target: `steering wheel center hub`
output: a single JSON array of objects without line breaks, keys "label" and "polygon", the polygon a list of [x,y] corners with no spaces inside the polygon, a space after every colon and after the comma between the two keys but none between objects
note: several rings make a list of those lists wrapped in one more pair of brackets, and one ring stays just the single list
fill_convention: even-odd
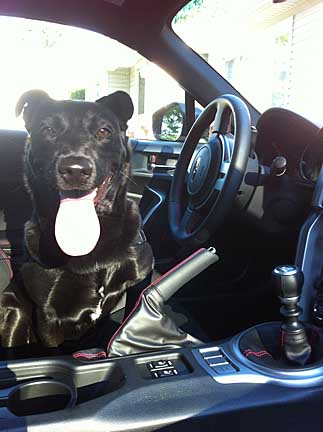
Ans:
[{"label": "steering wheel center hub", "polygon": [[188,191],[190,195],[195,195],[199,193],[203,187],[205,181],[209,170],[211,158],[211,152],[208,146],[203,146],[198,152],[193,162],[188,179],[187,186]]},{"label": "steering wheel center hub", "polygon": [[192,162],[187,182],[187,190],[189,195],[190,201],[193,206],[199,206],[205,201],[214,189],[215,182],[216,182],[219,169],[222,159],[222,148],[221,143],[218,137],[214,136],[209,140],[208,144],[203,145],[196,154]]}]

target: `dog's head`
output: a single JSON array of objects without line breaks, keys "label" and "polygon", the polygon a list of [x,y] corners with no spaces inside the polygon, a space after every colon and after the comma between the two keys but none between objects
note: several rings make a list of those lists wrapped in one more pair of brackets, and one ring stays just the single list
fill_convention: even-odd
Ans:
[{"label": "dog's head", "polygon": [[65,100],[59,101],[51,99],[44,91],[33,90],[23,94],[17,103],[16,114],[23,112],[26,128],[30,134],[25,151],[25,174],[26,184],[33,200],[34,208],[34,217],[46,239],[46,250],[57,244],[64,253],[71,256],[87,255],[94,249],[100,238],[101,227],[99,217],[113,216],[119,219],[126,215],[127,203],[127,185],[130,172],[130,153],[126,134],[127,122],[133,114],[133,104],[128,94],[120,91],[104,97],[93,103],[89,102]]},{"label": "dog's head", "polygon": [[120,182],[120,175],[127,177],[129,170],[128,166],[130,158],[126,135],[127,122],[133,114],[133,105],[130,97],[126,92],[118,91],[93,102],[73,101],[67,100],[59,101],[51,99],[46,92],[38,90],[31,90],[22,95],[17,103],[16,112],[17,116],[22,112],[26,128],[30,136],[26,151],[27,167],[30,176],[35,176],[42,179],[49,186],[61,194],[74,196],[78,194],[86,194],[95,190],[100,200],[105,194],[107,189],[112,182]]}]

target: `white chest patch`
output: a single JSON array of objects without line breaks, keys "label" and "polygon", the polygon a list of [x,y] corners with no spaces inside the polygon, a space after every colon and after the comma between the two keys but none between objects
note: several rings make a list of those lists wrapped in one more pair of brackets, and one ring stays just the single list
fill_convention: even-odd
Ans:
[{"label": "white chest patch", "polygon": [[98,304],[96,308],[93,313],[90,314],[92,321],[96,321],[100,316],[102,312],[102,303],[104,296],[104,287],[102,286],[99,290],[98,292],[101,297],[99,300]]}]

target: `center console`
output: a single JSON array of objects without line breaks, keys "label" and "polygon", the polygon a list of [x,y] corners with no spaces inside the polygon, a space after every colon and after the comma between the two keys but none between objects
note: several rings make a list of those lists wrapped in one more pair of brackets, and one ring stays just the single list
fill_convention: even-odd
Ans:
[{"label": "center console", "polygon": [[192,349],[186,348],[100,360],[95,362],[64,357],[49,360],[27,361],[19,364],[14,362],[6,369],[7,375],[5,380],[5,368],[1,369],[0,414],[0,430],[47,432],[88,431],[202,431],[216,430],[259,431],[260,423],[262,431],[289,430],[291,419],[294,424],[293,431],[314,430],[322,422],[323,366],[320,362],[303,368],[287,369],[275,369],[254,362],[242,353],[240,346],[243,333],[231,340],[199,346]]},{"label": "center console", "polygon": [[[304,325],[300,320],[302,312],[299,301],[303,283],[303,274],[297,266],[282,265],[273,271],[273,285],[282,304],[282,321],[260,324],[242,332],[231,339],[213,343],[181,348],[93,360],[91,355],[76,357],[68,356],[2,363],[0,367],[0,430],[17,431],[78,431],[165,431],[238,430],[259,431],[259,421],[262,431],[271,430],[290,430],[292,417],[293,432],[303,431],[305,427],[315,430],[322,420],[323,378],[323,347],[321,329],[311,324]],[[202,253],[193,259],[204,259]]]},{"label": "center console", "polygon": [[[319,320],[315,315],[315,282],[319,276],[323,260],[323,197],[316,192],[312,212],[301,233],[295,265],[282,265],[273,270],[272,285],[281,303],[281,321],[259,324],[229,339],[206,344],[195,340],[193,346],[176,347],[141,353],[100,358],[89,353],[77,357],[67,356],[0,363],[0,430],[45,432],[132,431],[255,431],[320,431],[323,420],[323,338]],[[131,317],[142,323],[142,307],[146,307],[145,324],[151,319],[156,320],[158,309],[171,294],[169,278],[173,278],[176,286],[216,260],[214,249],[196,255],[189,265],[189,274],[180,267],[178,271],[159,281],[159,290],[149,289],[143,297],[144,305],[133,311]],[[191,341],[161,317],[163,331],[159,335],[172,335],[172,341]],[[124,336],[131,327],[126,322],[115,342],[124,343]],[[317,185],[323,190],[323,172]]]}]

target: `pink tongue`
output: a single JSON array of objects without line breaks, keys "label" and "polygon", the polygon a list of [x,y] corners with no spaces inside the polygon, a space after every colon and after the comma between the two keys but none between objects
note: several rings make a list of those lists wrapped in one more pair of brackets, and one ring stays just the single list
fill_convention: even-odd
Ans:
[{"label": "pink tongue", "polygon": [[61,198],[60,205],[57,215],[55,225],[55,236],[58,244],[62,251],[68,255],[73,256],[80,256],[88,254],[95,248],[100,236],[100,225],[98,217],[95,210],[94,199],[96,195],[96,189],[94,191],[80,198]]}]

